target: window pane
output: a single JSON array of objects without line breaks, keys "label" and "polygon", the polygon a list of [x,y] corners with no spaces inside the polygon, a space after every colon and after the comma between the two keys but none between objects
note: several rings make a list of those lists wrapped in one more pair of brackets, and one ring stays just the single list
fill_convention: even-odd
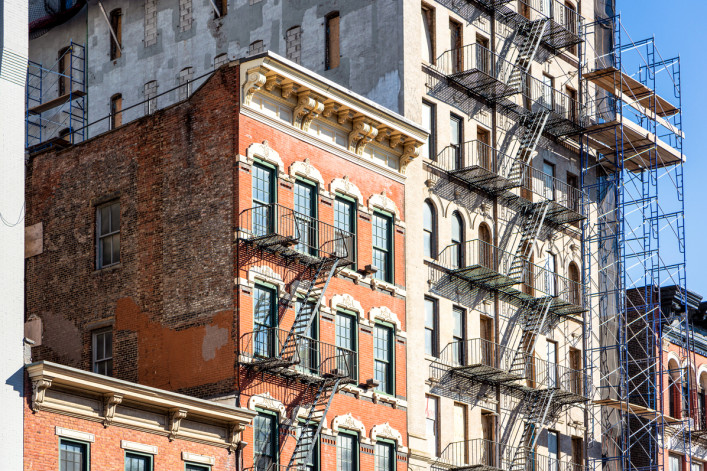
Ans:
[{"label": "window pane", "polygon": [[374,329],[374,378],[379,381],[378,390],[389,394],[393,394],[393,387],[391,373],[392,360],[391,329],[377,324]]},{"label": "window pane", "polygon": [[373,233],[373,263],[379,269],[374,275],[375,278],[385,281],[392,282],[392,269],[390,257],[391,248],[391,225],[390,218],[379,214],[374,214],[372,219]]},{"label": "window pane", "polygon": [[253,296],[254,304],[254,327],[255,329],[253,351],[254,355],[269,357],[275,354],[275,347],[274,345],[276,332],[271,328],[275,326],[275,291],[271,289],[260,286],[256,286]]},{"label": "window pane", "polygon": [[100,209],[100,235],[107,234],[110,232],[110,207],[105,206]]},{"label": "window pane", "polygon": [[210,471],[209,467],[204,465],[200,465],[187,463],[186,466],[186,471]]},{"label": "window pane", "polygon": [[395,470],[395,451],[393,445],[385,443],[376,443],[374,452],[375,454],[375,471],[391,471]]},{"label": "window pane", "polygon": [[116,234],[112,236],[112,250],[111,259],[110,263],[112,264],[120,262],[120,234]]},{"label": "window pane", "polygon": [[101,239],[102,251],[102,266],[106,266],[111,264],[112,254],[112,239],[109,237],[105,237],[107,238]]},{"label": "window pane", "polygon": [[254,426],[254,447],[254,462],[256,470],[261,471],[267,471],[272,463],[276,463],[277,443],[276,417],[268,414],[260,414],[255,417]]},{"label": "window pane", "polygon": [[438,441],[438,426],[437,403],[437,398],[427,396],[426,404],[426,433],[429,447],[429,451],[432,456],[439,456]]},{"label": "window pane", "polygon": [[356,215],[355,203],[338,198],[335,198],[335,227],[340,230],[348,232],[353,235],[353,240],[346,242],[346,247],[341,247],[346,250],[341,252],[346,254],[350,260],[355,261],[356,257],[355,219]]},{"label": "window pane", "polygon": [[125,462],[125,471],[151,471],[151,457],[126,453]]},{"label": "window pane", "polygon": [[337,471],[357,471],[358,451],[357,437],[352,435],[340,433],[337,437]]},{"label": "window pane", "polygon": [[254,203],[269,204],[274,202],[272,191],[274,177],[273,170],[262,165],[255,164],[253,167],[253,183],[252,196]]},{"label": "window pane", "polygon": [[111,232],[119,231],[120,223],[120,205],[118,203],[110,205],[111,217]]},{"label": "window pane", "polygon": [[80,443],[63,440],[60,441],[60,471],[84,471],[87,457],[87,445]]},{"label": "window pane", "polygon": [[435,300],[425,298],[425,353],[434,356],[437,354],[436,347],[436,341],[437,309]]}]

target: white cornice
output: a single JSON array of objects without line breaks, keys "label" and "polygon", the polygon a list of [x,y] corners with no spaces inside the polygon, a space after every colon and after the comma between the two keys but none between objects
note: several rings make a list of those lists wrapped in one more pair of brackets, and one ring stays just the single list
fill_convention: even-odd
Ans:
[{"label": "white cornice", "polygon": [[242,115],[246,116],[261,122],[268,126],[308,143],[325,151],[336,155],[346,160],[361,166],[367,169],[391,179],[399,183],[405,183],[406,176],[388,167],[366,159],[342,148],[329,143],[317,138],[310,134],[288,125],[282,121],[263,114],[251,108],[243,106],[240,111]]}]

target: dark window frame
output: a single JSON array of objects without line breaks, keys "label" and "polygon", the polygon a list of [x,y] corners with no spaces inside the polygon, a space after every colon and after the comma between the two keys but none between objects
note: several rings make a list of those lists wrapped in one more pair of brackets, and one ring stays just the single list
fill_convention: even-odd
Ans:
[{"label": "dark window frame", "polygon": [[[357,223],[358,217],[357,200],[342,194],[336,193],[334,200],[334,226],[339,229],[348,231],[352,234],[353,240],[350,249],[354,252],[347,255],[349,259],[352,262],[351,269],[356,271],[357,265],[357,257],[358,249],[357,245],[358,241],[357,236]],[[341,213],[338,208],[339,204],[348,206],[349,214],[348,228],[344,228],[344,225],[339,224],[339,216]]]},{"label": "dark window frame", "polygon": [[154,455],[127,450],[126,450],[124,454],[124,467],[125,471],[131,471],[127,467],[128,464],[126,460],[130,457],[135,458],[144,458],[147,460],[149,467],[145,471],[154,471]]},{"label": "dark window frame", "polygon": [[[424,300],[425,302],[425,354],[436,358],[439,357],[440,350],[439,325],[439,301],[435,298],[425,296]],[[432,326],[429,325],[428,310],[428,306],[432,306]]]},{"label": "dark window frame", "polygon": [[259,414],[253,420],[253,470],[260,470],[257,465],[256,458],[258,454],[255,442],[256,440],[256,426],[255,421],[258,416],[267,416],[272,419],[271,438],[271,448],[274,454],[272,466],[276,468],[280,461],[280,454],[279,450],[280,446],[279,427],[279,414],[273,411],[263,409],[256,407],[256,412]]},{"label": "dark window frame", "polygon": [[111,11],[109,15],[109,19],[110,27],[115,35],[114,39],[113,34],[109,32],[110,48],[110,60],[116,60],[122,56],[121,46],[122,40],[122,10],[118,8]]},{"label": "dark window frame", "polygon": [[[102,374],[108,376],[112,376],[113,372],[114,349],[113,347],[114,343],[113,328],[111,327],[113,326],[95,330],[91,332],[91,342],[92,347],[91,354],[91,359],[92,371],[95,373]],[[110,334],[110,356],[105,356],[101,358],[97,358],[99,336],[105,336],[106,334]],[[106,371],[98,371],[103,369],[98,366],[105,363],[108,365]],[[104,354],[105,352],[105,340],[103,340]]]},{"label": "dark window frame", "polygon": [[[424,256],[436,260],[439,254],[438,239],[438,224],[437,209],[431,200],[427,199],[424,201],[423,214],[423,229],[424,249]],[[427,211],[429,211],[429,225],[427,219]]]},{"label": "dark window frame", "polygon": [[[374,378],[376,375],[376,362],[385,362],[388,368],[387,373],[386,384],[387,388],[383,389],[382,384],[376,387],[376,391],[388,395],[395,396],[396,386],[395,361],[395,341],[396,343],[395,327],[388,323],[378,321],[374,323],[373,329],[374,345],[373,351],[374,369]],[[376,339],[379,329],[385,329],[388,336],[388,358],[380,358],[377,354]]]},{"label": "dark window frame", "polygon": [[62,445],[69,445],[78,446],[83,448],[82,453],[83,464],[85,471],[90,471],[91,467],[91,449],[90,443],[85,441],[60,437],[58,445],[59,455],[58,459],[59,463],[59,471],[63,471],[61,454],[62,450]]},{"label": "dark window frame", "polygon": [[[394,217],[389,213],[377,210],[374,210],[371,220],[372,230],[373,234],[372,239],[372,248],[374,255],[376,250],[383,252],[386,257],[385,262],[387,266],[383,267],[377,267],[379,270],[372,275],[376,279],[393,284],[395,282],[394,261],[394,238],[395,234],[394,223]],[[379,220],[386,221],[387,248],[379,247],[375,245],[375,224]]]},{"label": "dark window frame", "polygon": [[430,131],[427,144],[428,148],[428,158],[432,161],[436,161],[437,157],[436,146],[436,130],[437,126],[436,111],[436,105],[433,103],[426,100],[422,100],[423,106],[427,106],[430,111]]},{"label": "dark window frame", "polygon": [[[341,49],[340,34],[340,19],[341,19],[339,11],[333,11],[326,15],[325,20],[325,70],[330,70],[338,67],[340,64]],[[334,29],[334,23],[336,23],[336,27]]]},{"label": "dark window frame", "polygon": [[[99,270],[120,264],[121,259],[120,252],[122,247],[121,234],[121,209],[120,200],[116,199],[96,206],[96,269]],[[102,233],[102,225],[103,221],[102,210],[109,207],[108,214],[110,219],[108,225],[108,232]],[[111,260],[106,263],[103,256],[103,248],[107,240],[110,240],[111,246]],[[118,222],[117,229],[113,230],[113,213],[112,209],[114,205],[118,205]],[[112,254],[113,244],[116,239],[115,236],[117,236],[118,245],[117,260],[112,259],[115,254]]]},{"label": "dark window frame", "polygon": [[[341,437],[342,436],[350,438],[353,440],[352,457],[353,461],[352,466],[353,471],[358,471],[360,468],[360,438],[358,433],[344,429],[340,429],[337,436]],[[340,448],[338,438],[337,439],[336,448],[337,452],[336,457],[336,470],[341,471],[340,464],[340,456],[339,452]]]},{"label": "dark window frame", "polygon": [[[358,366],[359,364],[359,337],[358,333],[359,329],[359,320],[358,315],[345,309],[337,309],[335,316],[335,345],[340,348],[346,348],[351,350],[354,352],[353,357],[354,365],[352,365],[352,371],[350,372],[353,379],[357,381],[359,376]],[[352,322],[351,327],[351,334],[350,343],[348,346],[340,345],[339,338],[347,338],[339,334],[342,324],[338,321],[340,317],[345,318]]]},{"label": "dark window frame", "polygon": [[[452,318],[453,322],[452,335],[452,341],[456,344],[455,354],[456,358],[455,359],[459,365],[465,365],[467,357],[467,331],[468,313],[467,309],[457,305],[452,306]],[[461,321],[460,329],[461,329],[460,336],[456,335],[456,324],[455,313],[459,313]]]},{"label": "dark window frame", "polygon": [[[383,439],[378,438],[374,446],[374,471],[395,471],[397,466],[397,443],[391,440]],[[391,452],[390,457],[385,469],[381,469],[378,465],[378,460],[377,447],[379,446],[388,448]]]}]

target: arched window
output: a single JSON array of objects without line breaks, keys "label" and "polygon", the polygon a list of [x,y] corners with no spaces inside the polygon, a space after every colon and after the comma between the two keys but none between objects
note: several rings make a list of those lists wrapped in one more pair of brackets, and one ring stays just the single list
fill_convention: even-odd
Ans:
[{"label": "arched window", "polygon": [[456,210],[452,215],[451,248],[452,251],[451,256],[451,260],[454,267],[457,268],[464,266],[464,234],[462,218]]},{"label": "arched window", "polygon": [[423,215],[424,250],[424,256],[431,258],[436,258],[437,254],[436,247],[437,223],[435,210],[431,202],[428,200],[424,202]]},{"label": "arched window", "polygon": [[682,415],[682,408],[681,375],[681,369],[675,360],[669,360],[668,364],[669,386],[669,415],[674,418],[680,419]]},{"label": "arched window", "polygon": [[491,237],[491,231],[486,223],[482,223],[479,227],[479,264],[490,269],[494,269],[493,252],[493,247]]},{"label": "arched window", "polygon": [[570,282],[569,292],[570,294],[570,300],[571,304],[577,305],[581,305],[581,283],[579,270],[577,264],[574,262],[570,262],[568,269],[568,274]]}]

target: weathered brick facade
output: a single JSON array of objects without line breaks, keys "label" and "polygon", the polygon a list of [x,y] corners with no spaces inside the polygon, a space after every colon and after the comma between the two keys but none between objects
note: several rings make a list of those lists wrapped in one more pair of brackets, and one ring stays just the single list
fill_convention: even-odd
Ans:
[{"label": "weathered brick facade", "polygon": [[[333,198],[337,181],[356,187],[357,268],[373,264],[371,215],[384,205],[394,223],[394,283],[379,282],[362,272],[349,269],[339,272],[325,293],[319,318],[319,341],[335,344],[335,298],[358,311],[358,381],[335,396],[321,436],[321,469],[335,468],[337,425],[350,413],[360,436],[360,469],[372,469],[376,436],[397,439],[397,470],[407,469],[405,271],[404,176],[377,169],[352,152],[343,157],[314,141],[270,125],[266,119],[241,111],[242,65],[223,66],[187,100],[65,150],[33,155],[27,174],[27,225],[43,222],[44,252],[27,259],[27,318],[41,318],[43,334],[32,351],[33,360],[47,360],[87,370],[92,368],[92,331],[108,327],[113,331],[113,375],[118,378],[203,398],[220,398],[254,409],[260,396],[268,395],[287,412],[280,415],[281,437],[295,433],[286,426],[295,406],[312,395],[305,385],[274,374],[256,373],[238,363],[243,336],[253,330],[253,278],[262,272],[281,281],[280,296],[288,292],[303,270],[302,266],[238,240],[239,214],[252,206],[252,159],[247,158],[255,144],[278,154],[282,162],[277,185],[277,203],[293,208],[294,167],[305,165],[319,188],[317,211],[319,220],[334,225]],[[115,200],[120,202],[120,264],[97,270],[96,206]],[[394,395],[378,393],[362,383],[374,377],[373,328],[382,321],[394,331]],[[279,303],[279,328],[289,329],[294,319],[294,304]],[[288,439],[281,451],[280,462],[286,464],[296,439]],[[252,464],[252,445],[244,451],[245,466]],[[249,427],[242,438],[250,444],[255,440]]]}]

